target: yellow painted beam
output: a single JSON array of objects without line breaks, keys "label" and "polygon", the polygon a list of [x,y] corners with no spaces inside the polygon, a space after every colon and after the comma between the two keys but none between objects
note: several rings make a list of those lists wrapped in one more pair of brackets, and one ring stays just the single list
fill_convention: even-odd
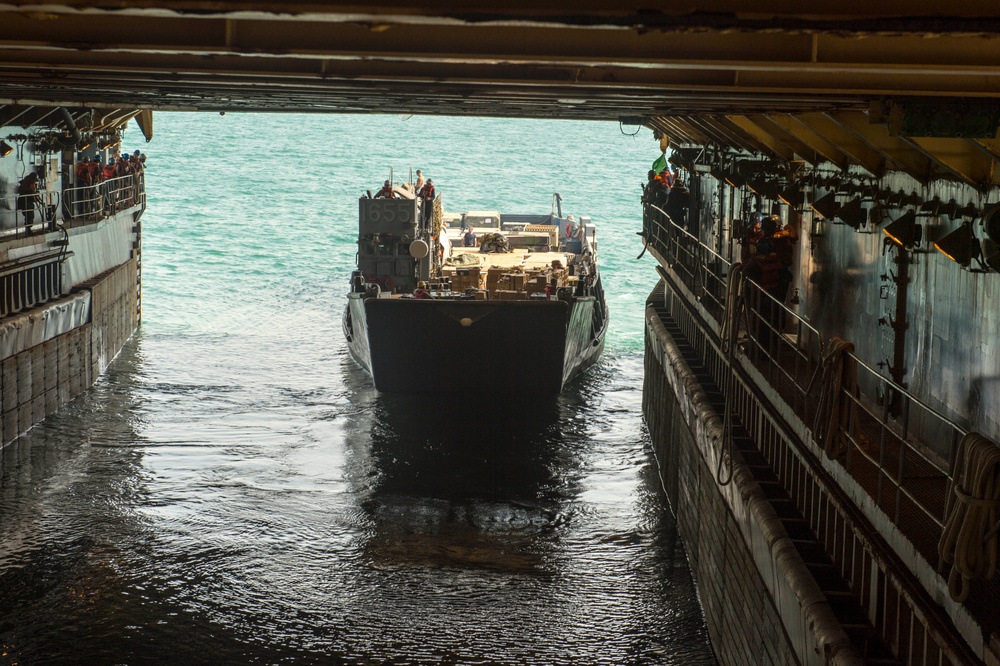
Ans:
[{"label": "yellow painted beam", "polygon": [[755,122],[748,117],[740,116],[727,116],[728,120],[752,137],[757,142],[766,148],[768,153],[773,156],[788,161],[795,161],[795,153],[794,148],[786,144],[762,128]]},{"label": "yellow painted beam", "polygon": [[848,155],[838,147],[813,131],[806,125],[790,114],[768,114],[768,119],[810,148],[817,155],[821,156],[827,161],[832,163],[842,170],[846,170],[848,165]]},{"label": "yellow painted beam", "polygon": [[877,177],[881,177],[885,173],[887,157],[827,116],[821,113],[804,113],[794,115],[795,120],[803,124],[816,134],[822,137],[832,144],[836,145],[839,150],[849,156],[850,160],[858,164]]},{"label": "yellow painted beam", "polygon": [[969,140],[962,138],[938,138],[912,137],[907,139],[929,158],[945,169],[971,185],[984,190],[1000,183],[997,178],[994,159],[975,147]]},{"label": "yellow painted beam", "polygon": [[796,159],[801,159],[812,164],[816,164],[821,161],[821,157],[812,149],[812,147],[801,141],[794,135],[772,120],[770,116],[762,114],[756,114],[749,117],[752,121],[770,135],[774,137],[782,143],[791,147],[794,152]]},{"label": "yellow painted beam", "polygon": [[905,171],[922,183],[927,183],[935,173],[932,163],[926,156],[901,139],[890,135],[887,126],[869,123],[867,116],[863,114],[837,111],[825,115],[870,147],[886,157],[898,170]]}]

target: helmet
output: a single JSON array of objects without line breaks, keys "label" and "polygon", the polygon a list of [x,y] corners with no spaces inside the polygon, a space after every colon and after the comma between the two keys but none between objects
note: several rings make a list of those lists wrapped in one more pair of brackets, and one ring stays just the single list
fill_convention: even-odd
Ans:
[{"label": "helmet", "polygon": [[426,288],[427,284],[423,281],[419,281],[417,287],[420,288]]}]

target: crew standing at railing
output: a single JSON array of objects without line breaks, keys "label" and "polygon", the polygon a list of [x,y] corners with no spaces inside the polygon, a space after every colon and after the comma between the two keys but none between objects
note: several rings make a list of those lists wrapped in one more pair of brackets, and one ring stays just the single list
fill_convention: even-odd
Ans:
[{"label": "crew standing at railing", "polygon": [[92,162],[85,159],[77,162],[75,170],[76,181],[75,198],[75,215],[85,215],[90,213],[90,194],[93,183],[93,172],[91,168]]},{"label": "crew standing at railing", "polygon": [[746,264],[743,273],[744,277],[758,284],[762,290],[772,298],[761,296],[758,300],[758,310],[761,320],[757,332],[759,342],[766,350],[770,350],[775,335],[780,334],[783,328],[783,306],[792,278],[790,267],[792,255],[790,235],[785,234],[775,237],[780,221],[776,216],[764,217],[761,223],[762,237],[756,242],[756,252]]},{"label": "crew standing at railing", "polygon": [[16,190],[17,194],[17,210],[23,214],[26,232],[29,230],[34,221],[34,214],[36,205],[40,202],[38,182],[38,173],[32,172],[28,174],[19,182]]},{"label": "crew standing at railing", "polygon": [[101,191],[101,182],[103,177],[101,159],[98,155],[90,159],[89,168],[91,175],[91,187],[88,191],[88,195],[92,210],[90,211],[96,216],[101,216],[102,210],[103,209]]},{"label": "crew standing at railing", "polygon": [[114,157],[110,157],[107,163],[103,166],[102,173],[103,185],[102,185],[104,209],[106,214],[111,214],[115,212],[116,194],[115,188],[116,162]]},{"label": "crew standing at railing", "polygon": [[424,224],[427,224],[431,218],[432,214],[433,203],[435,196],[435,190],[432,179],[428,179],[424,185],[417,191],[417,195],[422,199],[422,211]]},{"label": "crew standing at railing", "polygon": [[139,150],[135,150],[129,159],[129,165],[132,176],[132,190],[131,195],[133,204],[138,202],[138,194],[140,190],[140,182],[142,178],[143,164],[141,160],[141,154]]},{"label": "crew standing at railing", "polygon": [[688,190],[679,178],[674,180],[667,196],[665,207],[665,211],[674,223],[692,233],[696,233],[694,229],[689,228],[688,221],[688,211],[690,199],[690,195]]}]

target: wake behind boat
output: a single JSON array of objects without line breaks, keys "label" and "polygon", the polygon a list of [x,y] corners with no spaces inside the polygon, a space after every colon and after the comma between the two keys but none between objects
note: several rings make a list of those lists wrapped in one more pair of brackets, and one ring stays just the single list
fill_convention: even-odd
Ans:
[{"label": "wake behind boat", "polygon": [[588,218],[563,217],[558,193],[550,213],[529,215],[477,210],[455,215],[443,211],[440,197],[425,200],[397,187],[395,195],[367,196],[359,200],[358,267],[353,273],[343,325],[352,357],[372,375],[377,390],[385,392],[471,392],[556,395],[572,379],[595,363],[602,350],[609,319],[598,267],[595,229]]}]

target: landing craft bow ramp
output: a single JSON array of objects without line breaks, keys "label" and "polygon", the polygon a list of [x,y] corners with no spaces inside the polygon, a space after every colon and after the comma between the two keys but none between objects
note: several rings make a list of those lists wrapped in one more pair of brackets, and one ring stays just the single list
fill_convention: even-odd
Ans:
[{"label": "landing craft bow ramp", "polygon": [[[126,2],[0,3],[0,126],[31,116],[30,107],[64,105],[77,120],[88,110],[99,110],[103,124],[116,121],[115,109],[292,111],[470,115],[615,120],[648,125],[676,145],[715,145],[789,161],[828,162],[843,169],[856,164],[877,176],[888,170],[906,171],[922,182],[940,175],[985,188],[997,183],[994,166],[1000,147],[995,136],[1000,107],[1000,5],[994,2],[945,3],[917,0],[749,3],[733,0],[626,5],[605,2],[391,3],[377,7],[340,3],[163,1]],[[39,122],[58,127],[63,120],[54,117]]]}]

